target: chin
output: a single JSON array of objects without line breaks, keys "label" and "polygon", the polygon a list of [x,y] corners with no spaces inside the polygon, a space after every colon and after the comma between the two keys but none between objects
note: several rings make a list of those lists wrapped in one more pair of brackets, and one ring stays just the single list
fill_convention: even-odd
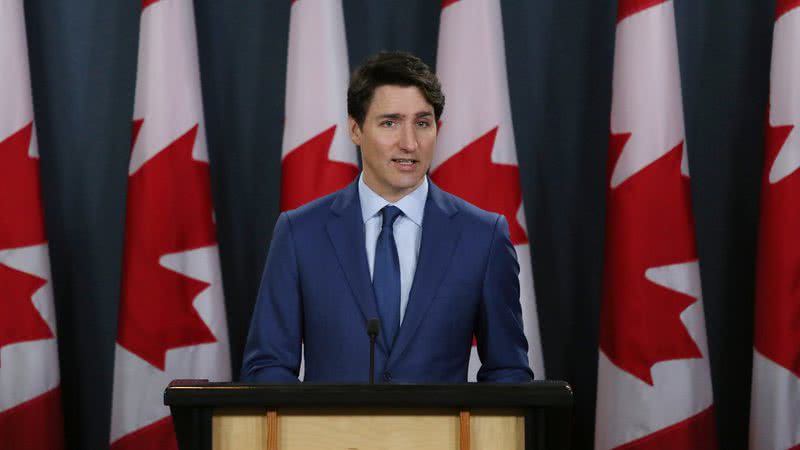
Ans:
[{"label": "chin", "polygon": [[394,187],[399,190],[409,190],[414,188],[421,184],[424,174],[420,175],[422,176],[416,175],[412,177],[408,176],[400,177],[393,183]]}]

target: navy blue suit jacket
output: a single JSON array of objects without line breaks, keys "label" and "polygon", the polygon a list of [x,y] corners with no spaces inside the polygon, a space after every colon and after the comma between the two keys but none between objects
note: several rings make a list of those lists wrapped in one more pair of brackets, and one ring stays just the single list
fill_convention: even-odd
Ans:
[{"label": "navy blue suit jacket", "polygon": [[[502,216],[482,210],[430,184],[423,220],[420,253],[406,311],[391,353],[380,335],[376,347],[376,381],[407,383],[451,383],[466,382],[472,338],[475,334],[482,365],[477,381],[504,382],[526,382],[532,379],[527,357],[527,342],[524,336],[519,299],[518,265],[515,251],[510,241],[507,222]],[[366,332],[368,319],[378,318],[365,249],[365,236],[357,182],[339,191],[281,215],[276,223],[244,354],[242,377],[244,381],[284,383],[297,381],[301,357],[301,341],[305,346],[305,382],[367,382],[369,374],[369,339]]]}]

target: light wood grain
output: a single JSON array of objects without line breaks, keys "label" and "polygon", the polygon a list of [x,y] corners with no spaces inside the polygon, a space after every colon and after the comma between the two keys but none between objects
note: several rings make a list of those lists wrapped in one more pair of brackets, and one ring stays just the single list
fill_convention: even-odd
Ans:
[{"label": "light wood grain", "polygon": [[258,409],[216,409],[212,418],[212,449],[217,450],[264,450],[266,443],[266,433],[264,417],[264,410]]},{"label": "light wood grain", "polygon": [[360,410],[357,414],[353,414],[353,410],[329,410],[324,412],[309,410],[280,411],[280,450],[458,450],[458,418],[454,411],[426,411],[424,415],[419,415],[417,410],[393,410],[389,413],[376,410]]},{"label": "light wood grain", "polygon": [[473,450],[489,450],[493,449],[512,450],[524,450],[525,429],[524,412],[519,410],[472,409],[471,414],[471,443]]},{"label": "light wood grain", "polygon": [[[460,434],[461,430],[460,410],[402,409],[375,410],[367,409],[291,409],[279,409],[277,419],[278,427],[277,450],[457,450],[461,444]],[[213,450],[266,450],[268,437],[266,409],[219,409],[214,412],[213,425]],[[524,450],[524,419],[520,410],[479,409],[470,411],[469,436],[469,449],[474,450]]]}]

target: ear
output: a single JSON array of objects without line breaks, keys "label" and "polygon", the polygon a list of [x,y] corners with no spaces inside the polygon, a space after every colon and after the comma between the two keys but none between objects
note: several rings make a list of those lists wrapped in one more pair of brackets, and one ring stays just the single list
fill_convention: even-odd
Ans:
[{"label": "ear", "polygon": [[362,131],[356,120],[352,117],[348,115],[348,128],[351,140],[355,145],[360,146],[362,139]]}]

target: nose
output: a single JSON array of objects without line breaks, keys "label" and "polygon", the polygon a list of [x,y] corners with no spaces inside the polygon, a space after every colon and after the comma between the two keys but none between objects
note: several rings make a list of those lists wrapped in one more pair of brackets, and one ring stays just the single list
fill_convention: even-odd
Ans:
[{"label": "nose", "polygon": [[412,125],[403,127],[402,133],[400,139],[400,148],[405,151],[410,152],[416,151],[419,146],[415,127]]}]

